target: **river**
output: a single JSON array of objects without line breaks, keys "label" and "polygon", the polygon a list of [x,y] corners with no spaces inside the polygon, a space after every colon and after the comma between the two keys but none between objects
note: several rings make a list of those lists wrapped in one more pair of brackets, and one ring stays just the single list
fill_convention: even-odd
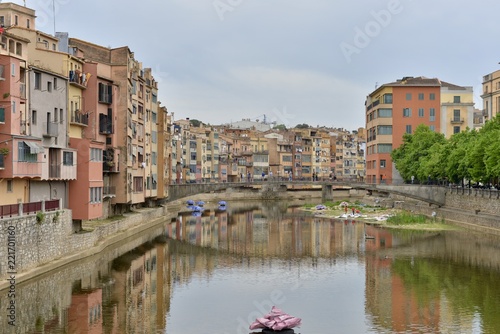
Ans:
[{"label": "river", "polygon": [[[4,290],[0,296],[0,333],[134,333],[199,334],[250,334],[249,324],[275,306],[287,313],[302,319],[302,325],[293,331],[303,334],[356,333],[500,333],[500,238],[464,230],[439,232],[389,230],[359,221],[318,218],[305,214],[297,208],[275,202],[229,203],[226,209],[207,210],[199,217],[185,211],[174,220],[164,222],[91,258],[84,259],[16,286],[14,299]],[[14,312],[10,304],[14,300]]]}]

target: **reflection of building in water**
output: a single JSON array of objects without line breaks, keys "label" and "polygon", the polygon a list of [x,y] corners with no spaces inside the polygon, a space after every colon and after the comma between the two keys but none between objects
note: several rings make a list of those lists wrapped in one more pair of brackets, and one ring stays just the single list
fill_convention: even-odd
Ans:
[{"label": "reflection of building in water", "polygon": [[102,289],[95,289],[88,291],[80,291],[72,294],[71,300],[71,304],[68,310],[68,332],[76,334],[80,333],[83,334],[99,334],[103,333],[103,319],[102,314],[103,310],[102,305]]},{"label": "reflection of building in water", "polygon": [[166,320],[164,315],[168,312],[170,301],[170,270],[166,244],[160,243],[147,243],[121,256],[113,261],[113,269],[112,273],[115,283],[111,300],[116,301],[116,317],[118,333],[131,333],[135,332],[146,333],[152,333],[157,330],[166,328]]},{"label": "reflection of building in water", "polygon": [[346,255],[358,253],[363,244],[358,241],[363,239],[363,225],[350,220],[343,222],[336,220],[321,219],[303,215],[303,212],[295,208],[289,209],[283,214],[272,213],[279,218],[279,221],[273,220],[265,216],[265,212],[272,212],[268,209],[264,210],[257,210],[253,208],[248,210],[239,210],[232,213],[214,211],[200,217],[188,215],[179,216],[176,222],[169,225],[167,229],[167,235],[179,241],[186,241],[194,245],[209,247],[213,249],[224,250],[234,254],[257,256],[297,256],[328,257],[338,254]]},{"label": "reflection of building in water", "polygon": [[366,260],[366,308],[373,317],[373,322],[378,326],[397,332],[404,332],[413,326],[426,333],[439,333],[440,311],[440,294],[435,295],[430,298],[423,298],[413,289],[405,285],[403,280],[393,269],[393,261],[391,257],[378,255],[377,251],[389,249],[396,243],[391,232],[367,225],[366,234],[373,238],[365,240],[367,253]]}]

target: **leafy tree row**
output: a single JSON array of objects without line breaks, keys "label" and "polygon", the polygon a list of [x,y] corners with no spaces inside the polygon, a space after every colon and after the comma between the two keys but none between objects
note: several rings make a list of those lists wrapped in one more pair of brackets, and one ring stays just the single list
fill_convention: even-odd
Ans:
[{"label": "leafy tree row", "polygon": [[463,183],[464,181],[488,183],[497,183],[500,177],[500,115],[496,117],[486,122],[484,127],[478,130],[470,130],[469,128],[446,139],[443,134],[434,132],[426,125],[419,125],[413,134],[404,134],[403,139],[403,144],[392,152],[391,156],[396,168],[406,182],[413,176],[421,182],[425,182],[429,177],[434,180],[447,180],[453,183]]}]

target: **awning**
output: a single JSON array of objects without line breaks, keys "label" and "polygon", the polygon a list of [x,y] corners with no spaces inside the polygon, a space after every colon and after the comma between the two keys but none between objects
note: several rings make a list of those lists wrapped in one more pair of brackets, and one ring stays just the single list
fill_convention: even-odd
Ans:
[{"label": "awning", "polygon": [[30,153],[33,154],[43,153],[44,152],[44,148],[40,145],[34,142],[24,141],[24,142],[30,149]]}]

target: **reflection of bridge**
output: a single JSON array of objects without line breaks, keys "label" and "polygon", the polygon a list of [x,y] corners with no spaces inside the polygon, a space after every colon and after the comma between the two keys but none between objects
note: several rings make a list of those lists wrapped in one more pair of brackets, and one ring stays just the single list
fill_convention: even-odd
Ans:
[{"label": "reflection of bridge", "polygon": [[353,182],[309,181],[298,181],[270,180],[270,181],[219,183],[198,183],[169,185],[169,199],[170,201],[187,197],[202,193],[218,192],[230,188],[236,188],[254,190],[276,188],[283,191],[290,190],[321,190],[323,199],[330,200],[333,198],[333,192],[337,190],[347,190],[351,189],[364,190],[374,195],[379,195],[383,196],[391,193],[415,199],[439,206],[443,206],[445,202],[446,187],[442,187],[425,185],[399,185],[369,184]]}]

